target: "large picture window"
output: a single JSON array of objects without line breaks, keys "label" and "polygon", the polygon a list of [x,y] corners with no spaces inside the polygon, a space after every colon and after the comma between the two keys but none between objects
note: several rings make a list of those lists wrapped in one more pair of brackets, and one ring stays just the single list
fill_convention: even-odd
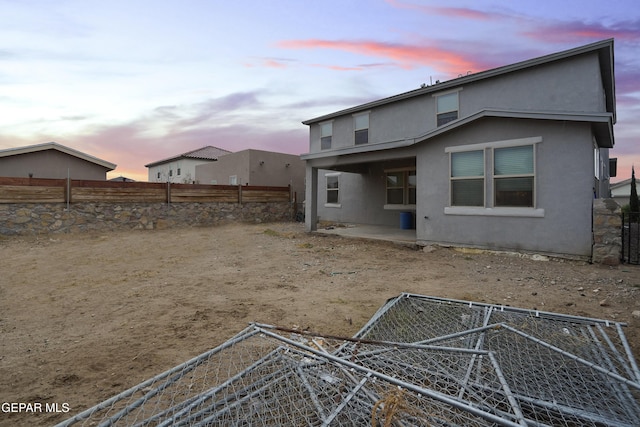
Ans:
[{"label": "large picture window", "polygon": [[453,92],[448,94],[440,95],[436,96],[437,120],[437,126],[440,126],[457,119],[458,117],[459,102],[458,97],[458,92]]},{"label": "large picture window", "polygon": [[484,150],[474,150],[476,151],[455,152],[451,153],[451,165],[450,170],[451,206],[484,206]]},{"label": "large picture window", "polygon": [[444,214],[461,215],[503,216],[522,217],[544,217],[545,212],[544,208],[537,206],[536,173],[537,165],[537,146],[544,140],[539,136],[445,147],[445,153],[449,153],[450,165],[449,177],[450,183],[450,204],[444,208]]},{"label": "large picture window", "polygon": [[355,128],[354,137],[355,145],[367,144],[369,140],[369,112],[364,114],[359,114],[354,116],[354,130]]},{"label": "large picture window", "polygon": [[332,121],[327,123],[321,123],[320,128],[321,138],[320,136],[321,144],[321,150],[331,149],[332,143]]},{"label": "large picture window", "polygon": [[416,185],[417,183],[415,170],[400,170],[398,171],[388,171],[386,174],[386,204],[391,205],[416,205]]},{"label": "large picture window", "polygon": [[494,163],[494,205],[498,207],[500,206],[515,207],[534,207],[534,152],[532,144],[525,146],[498,148],[494,149],[493,155]]}]

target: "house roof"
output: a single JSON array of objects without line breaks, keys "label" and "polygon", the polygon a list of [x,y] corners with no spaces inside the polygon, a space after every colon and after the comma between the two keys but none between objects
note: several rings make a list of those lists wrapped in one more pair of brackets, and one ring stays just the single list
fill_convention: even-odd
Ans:
[{"label": "house roof", "polygon": [[611,182],[610,187],[611,190],[626,186],[626,185],[630,185],[631,181],[631,178],[630,178],[614,183],[612,183]]},{"label": "house roof", "polygon": [[356,113],[380,106],[411,98],[441,91],[465,84],[506,74],[584,54],[594,52],[598,53],[604,89],[606,96],[606,108],[612,115],[614,124],[616,120],[615,83],[614,73],[613,38],[602,41],[516,63],[464,76],[443,82],[438,83],[400,94],[378,100],[301,122],[306,125],[320,122],[344,115]]},{"label": "house roof", "polygon": [[211,146],[206,146],[201,148],[190,151],[168,158],[150,163],[145,165],[145,167],[150,167],[182,159],[191,159],[212,161],[216,161],[220,156],[231,153],[231,152],[217,147]]},{"label": "house roof", "polygon": [[49,150],[55,150],[81,159],[98,165],[103,167],[110,171],[115,169],[117,165],[71,148],[54,142],[45,143],[33,145],[0,150],[0,157],[6,157],[32,153]]}]

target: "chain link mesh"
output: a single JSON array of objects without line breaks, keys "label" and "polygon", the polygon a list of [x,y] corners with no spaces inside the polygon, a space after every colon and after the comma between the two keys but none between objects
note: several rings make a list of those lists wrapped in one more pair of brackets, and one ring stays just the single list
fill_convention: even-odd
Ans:
[{"label": "chain link mesh", "polygon": [[403,294],[386,303],[353,339],[254,324],[220,346],[74,416],[59,425],[196,426],[435,426],[541,425],[640,426],[640,375],[619,323],[415,295]]}]

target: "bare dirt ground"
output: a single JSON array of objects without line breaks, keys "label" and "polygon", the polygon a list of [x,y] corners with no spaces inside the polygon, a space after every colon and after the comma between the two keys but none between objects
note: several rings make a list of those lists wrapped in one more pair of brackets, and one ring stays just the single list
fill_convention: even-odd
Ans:
[{"label": "bare dirt ground", "polygon": [[251,225],[237,224],[211,228],[0,238],[0,402],[49,403],[68,404],[68,413],[0,413],[0,425],[52,425],[226,341],[253,321],[287,327],[295,326],[329,334],[353,336],[387,299],[405,292],[506,305],[627,322],[625,333],[637,359],[640,354],[640,320],[631,315],[640,308],[640,266],[607,267],[566,260],[537,261],[506,255],[464,253],[443,248],[427,253],[395,245],[304,233],[301,223]]}]

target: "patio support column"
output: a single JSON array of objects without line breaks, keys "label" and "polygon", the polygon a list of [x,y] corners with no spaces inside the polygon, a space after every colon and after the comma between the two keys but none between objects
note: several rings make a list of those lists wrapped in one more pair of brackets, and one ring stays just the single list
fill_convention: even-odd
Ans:
[{"label": "patio support column", "polygon": [[307,161],[306,168],[305,191],[306,195],[305,200],[305,230],[309,232],[317,230],[317,214],[318,192],[318,168],[312,167]]}]

